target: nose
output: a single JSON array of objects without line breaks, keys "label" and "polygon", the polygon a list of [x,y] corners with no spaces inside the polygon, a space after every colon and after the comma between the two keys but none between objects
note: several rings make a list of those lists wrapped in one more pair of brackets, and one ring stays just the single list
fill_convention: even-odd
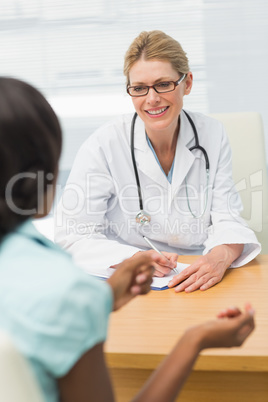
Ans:
[{"label": "nose", "polygon": [[153,87],[150,87],[148,92],[146,100],[149,103],[154,104],[159,102],[160,100],[160,96],[155,90]]}]

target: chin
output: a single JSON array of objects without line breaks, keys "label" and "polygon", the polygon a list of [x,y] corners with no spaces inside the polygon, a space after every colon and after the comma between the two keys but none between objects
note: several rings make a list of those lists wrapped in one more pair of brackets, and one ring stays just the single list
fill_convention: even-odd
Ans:
[{"label": "chin", "polygon": [[151,129],[152,130],[167,130],[170,125],[170,121],[169,123],[165,121],[161,120],[157,121],[153,121],[149,120],[147,127]]}]

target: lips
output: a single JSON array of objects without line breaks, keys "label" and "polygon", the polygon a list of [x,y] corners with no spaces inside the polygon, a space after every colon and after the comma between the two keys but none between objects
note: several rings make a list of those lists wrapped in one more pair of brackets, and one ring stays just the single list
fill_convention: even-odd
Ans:
[{"label": "lips", "polygon": [[168,108],[168,106],[166,107],[158,108],[156,109],[146,110],[146,113],[152,116],[155,116],[160,115],[165,112]]}]

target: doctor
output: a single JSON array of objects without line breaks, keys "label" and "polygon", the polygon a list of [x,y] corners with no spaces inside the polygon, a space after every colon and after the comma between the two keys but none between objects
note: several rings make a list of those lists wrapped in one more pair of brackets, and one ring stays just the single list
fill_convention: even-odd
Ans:
[{"label": "doctor", "polygon": [[131,96],[136,113],[123,116],[105,125],[92,134],[82,146],[77,155],[55,218],[56,241],[72,253],[76,263],[89,272],[101,274],[102,270],[115,265],[138,252],[150,254],[152,251],[144,239],[143,235],[164,253],[158,259],[156,276],[167,275],[175,265],[179,254],[203,254],[196,262],[175,277],[168,286],[176,286],[175,290],[190,292],[198,289],[205,290],[221,281],[227,268],[242,266],[255,257],[261,248],[254,234],[239,216],[242,206],[232,180],[231,151],[225,131],[221,123],[204,115],[183,110],[183,97],[190,94],[193,83],[193,76],[189,69],[188,58],[178,42],[161,31],[141,32],[126,52],[124,67],[127,83],[127,92]]}]

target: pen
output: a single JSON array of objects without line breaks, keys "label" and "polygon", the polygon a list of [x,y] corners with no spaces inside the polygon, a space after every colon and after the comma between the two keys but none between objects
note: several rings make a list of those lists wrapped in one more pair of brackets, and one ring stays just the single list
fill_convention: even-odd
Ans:
[{"label": "pen", "polygon": [[[159,254],[165,257],[166,258],[162,252],[158,250],[152,242],[145,236],[143,236],[144,239],[150,247],[154,250]],[[176,273],[177,273],[177,272],[176,268],[171,269]]]}]

